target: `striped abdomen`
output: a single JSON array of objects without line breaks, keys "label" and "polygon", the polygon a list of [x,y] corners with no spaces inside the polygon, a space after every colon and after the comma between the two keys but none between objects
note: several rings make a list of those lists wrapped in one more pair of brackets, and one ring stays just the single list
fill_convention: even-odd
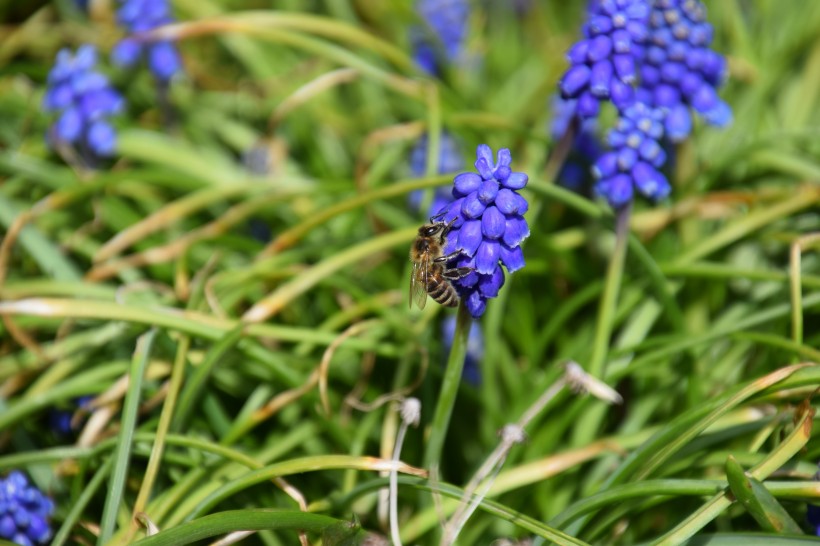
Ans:
[{"label": "striped abdomen", "polygon": [[427,284],[426,289],[428,294],[438,303],[447,307],[456,307],[460,301],[458,295],[452,284],[442,276],[440,267],[433,270],[427,278]]}]

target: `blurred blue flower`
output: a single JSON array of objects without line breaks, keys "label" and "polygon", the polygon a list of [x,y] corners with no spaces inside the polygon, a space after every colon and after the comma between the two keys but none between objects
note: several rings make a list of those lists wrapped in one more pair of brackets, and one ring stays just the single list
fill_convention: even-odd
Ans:
[{"label": "blurred blue flower", "polygon": [[642,103],[637,103],[623,110],[616,126],[608,134],[608,144],[612,151],[604,153],[594,164],[593,173],[597,181],[595,188],[596,193],[605,198],[613,208],[620,208],[632,201],[635,188],[641,194],[655,202],[669,195],[671,188],[666,178],[659,170],[666,160],[666,155],[660,144],[664,131],[663,124],[664,114],[661,109],[652,108]]},{"label": "blurred blue flower", "polygon": [[426,72],[432,75],[436,75],[441,73],[440,61],[455,62],[462,54],[462,50],[467,31],[467,24],[470,13],[469,2],[465,0],[417,0],[416,9],[419,16],[425,24],[425,28],[417,27],[411,28],[410,37],[413,48],[413,57],[417,64]]},{"label": "blurred blue flower", "polygon": [[45,111],[59,114],[49,133],[49,140],[52,145],[71,145],[83,156],[87,156],[89,151],[93,156],[111,156],[116,148],[116,133],[107,118],[120,112],[123,108],[124,102],[120,94],[110,86],[108,79],[102,74],[96,71],[97,56],[95,48],[90,45],[82,45],[73,57],[68,49],[62,49],[57,55],[55,64],[48,75],[48,88],[45,94],[43,105]]},{"label": "blurred blue flower", "polygon": [[72,420],[76,410],[84,408],[94,397],[90,395],[77,398],[73,400],[74,408],[68,409],[63,409],[53,408],[48,415],[50,428],[59,436],[69,436],[73,434],[75,430],[72,426]]},{"label": "blurred blue flower", "polygon": [[456,267],[469,267],[475,270],[454,283],[472,316],[478,318],[483,315],[488,299],[496,297],[505,280],[501,264],[511,273],[520,269],[526,264],[520,244],[531,233],[523,215],[528,209],[528,201],[517,192],[526,186],[528,179],[527,174],[511,171],[511,155],[508,149],[500,149],[495,163],[490,146],[482,144],[477,147],[476,173],[468,172],[455,176],[452,194],[454,200],[438,213],[444,222],[454,222],[444,251],[448,254],[458,250],[462,253],[454,260]]},{"label": "blurred blue flower", "polygon": [[29,546],[37,544],[45,544],[51,537],[51,530],[49,521],[54,509],[53,502],[34,486],[30,485],[24,474],[19,471],[13,471],[4,479],[0,479],[0,537],[24,546]]},{"label": "blurred blue flower", "polygon": [[725,126],[732,121],[731,108],[719,98],[716,90],[726,80],[727,66],[724,57],[709,48],[713,37],[713,28],[706,20],[706,9],[699,0],[654,0],[649,18],[649,38],[644,61],[640,69],[640,83],[637,94],[639,100],[651,106],[664,108],[666,114],[665,125],[667,137],[676,142],[682,141],[690,134],[692,126],[690,108],[695,109],[710,125]]},{"label": "blurred blue flower", "polygon": [[[175,44],[169,41],[142,43],[132,36],[129,36],[119,42],[112,51],[112,58],[115,64],[125,67],[130,67],[145,55],[150,70],[161,82],[167,82],[182,69],[182,65],[180,55]],[[169,5],[167,0],[122,0],[117,16],[117,20],[131,35],[149,31],[157,27],[174,22]]]},{"label": "blurred blue flower", "polygon": [[618,107],[624,107],[634,100],[634,85],[637,81],[638,72],[648,34],[649,5],[647,0],[601,0],[589,4],[588,18],[583,28],[584,38],[573,46],[566,55],[571,65],[558,84],[564,99],[578,98],[577,115],[586,118],[597,116],[600,108],[599,102],[609,100]]},{"label": "blurred blue flower", "polygon": [[[437,174],[444,174],[459,171],[464,168],[464,160],[458,142],[446,132],[442,132],[439,141],[439,160]],[[418,141],[411,152],[409,163],[412,176],[418,178],[423,177],[426,169],[428,142],[428,137],[425,133]],[[450,200],[450,193],[446,187],[439,187],[435,191],[427,216],[430,217],[443,208]],[[419,211],[423,202],[424,190],[412,191],[408,196],[408,205],[412,210]]]},{"label": "blurred blue flower", "polygon": [[[481,384],[481,374],[480,363],[483,357],[484,351],[484,340],[481,328],[478,322],[472,321],[468,337],[464,365],[462,373],[462,378],[472,385],[477,386]],[[442,324],[442,334],[445,349],[447,353],[451,350],[456,328],[456,316],[452,314],[446,316]]]}]

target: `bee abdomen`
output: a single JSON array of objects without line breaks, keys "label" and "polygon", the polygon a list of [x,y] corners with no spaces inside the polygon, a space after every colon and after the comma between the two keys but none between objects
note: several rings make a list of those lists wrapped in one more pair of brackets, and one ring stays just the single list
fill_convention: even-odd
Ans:
[{"label": "bee abdomen", "polygon": [[443,279],[429,278],[427,286],[427,293],[438,303],[447,307],[455,307],[458,305],[459,299],[458,295],[454,287],[447,281]]}]

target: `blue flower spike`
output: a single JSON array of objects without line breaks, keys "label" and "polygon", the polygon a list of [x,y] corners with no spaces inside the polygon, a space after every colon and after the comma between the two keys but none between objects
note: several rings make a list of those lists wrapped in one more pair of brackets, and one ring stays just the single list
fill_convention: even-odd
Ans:
[{"label": "blue flower spike", "polygon": [[486,309],[487,300],[496,297],[505,280],[502,264],[510,274],[520,269],[525,265],[521,244],[530,234],[529,226],[523,216],[528,209],[528,201],[517,192],[526,186],[528,178],[527,174],[512,171],[510,150],[500,149],[494,162],[491,147],[483,144],[477,147],[476,172],[467,172],[455,176],[452,194],[454,200],[437,214],[446,222],[453,222],[453,227],[448,235],[445,253],[449,254],[457,250],[461,253],[454,261],[456,267],[467,267],[475,270],[454,283],[470,314],[475,318],[481,317]]},{"label": "blue flower spike", "polygon": [[467,32],[467,24],[470,12],[469,3],[465,0],[418,0],[416,4],[416,10],[420,18],[425,24],[426,28],[412,28],[410,37],[413,44],[414,58],[417,64],[428,74],[437,75],[441,73],[440,61],[454,62],[462,56],[464,43]]},{"label": "blue flower spike", "polygon": [[665,121],[666,135],[672,141],[679,142],[687,138],[692,131],[691,109],[700,114],[708,124],[722,127],[732,122],[732,109],[718,97],[717,90],[727,78],[727,65],[724,57],[710,49],[713,36],[712,26],[706,21],[706,9],[699,0],[654,0],[649,18],[650,35],[645,58],[640,70],[641,80],[637,94],[640,100],[651,106],[664,108],[667,113]]},{"label": "blue flower spike", "polygon": [[596,193],[606,199],[613,208],[617,209],[621,208],[633,200],[635,191],[653,201],[658,201],[668,196],[671,188],[665,176],[659,170],[666,161],[666,155],[659,143],[664,134],[663,122],[665,113],[660,109],[652,108],[642,103],[637,103],[623,110],[617,124],[608,134],[608,141],[611,151],[604,153],[593,165],[593,174],[597,181],[595,187]]},{"label": "blue flower spike", "polygon": [[49,521],[54,509],[53,502],[38,489],[29,483],[25,475],[19,471],[13,471],[4,479],[0,479],[0,537],[11,541],[22,546],[29,546],[45,544],[50,540],[52,532]]},{"label": "blue flower spike", "polygon": [[82,45],[73,57],[69,49],[63,49],[58,53],[55,64],[48,75],[48,88],[45,95],[43,105],[45,112],[58,114],[55,122],[49,132],[49,141],[54,147],[71,146],[84,156],[105,157],[113,155],[116,147],[116,133],[108,118],[122,111],[124,102],[120,94],[112,88],[107,78],[96,70],[97,56],[95,48],[90,45]]},{"label": "blue flower spike", "polygon": [[[176,45],[170,41],[162,41],[150,43],[142,43],[132,36],[128,36],[119,42],[112,51],[112,61],[120,67],[131,67],[142,58],[146,58],[149,69],[160,82],[167,83],[182,70],[182,62]],[[158,27],[174,22],[168,0],[123,0],[117,14],[117,22],[126,29],[130,35],[146,32]]]},{"label": "blue flower spike", "polygon": [[649,6],[645,0],[600,0],[591,4],[587,22],[583,28],[584,39],[574,45],[566,55],[571,65],[558,84],[563,99],[578,99],[577,113],[582,119],[598,116],[601,101],[610,101],[620,108],[634,101],[634,87],[637,81],[638,71],[648,35]]}]

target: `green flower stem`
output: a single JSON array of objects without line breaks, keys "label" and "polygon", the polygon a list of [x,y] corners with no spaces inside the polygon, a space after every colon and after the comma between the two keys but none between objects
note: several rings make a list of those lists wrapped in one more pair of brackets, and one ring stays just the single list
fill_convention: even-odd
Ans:
[{"label": "green flower stem", "polygon": [[115,529],[117,517],[122,501],[129,468],[129,462],[137,419],[137,415],[142,392],[142,385],[158,330],[153,329],[139,338],[129,373],[129,385],[124,399],[121,425],[114,457],[113,468],[103,511],[97,545],[101,546],[107,543],[111,537]]},{"label": "green flower stem", "polygon": [[586,370],[592,376],[603,379],[615,312],[624,268],[629,232],[629,221],[631,214],[631,203],[617,212],[616,219],[615,246],[607,271],[603,294],[600,303],[596,328],[591,357]]},{"label": "green flower stem", "polygon": [[472,319],[463,301],[459,305],[455,330],[453,341],[442,382],[441,389],[433,418],[431,424],[431,429],[424,456],[424,467],[432,472],[438,468],[452,413],[461,380],[466,352],[467,341]]}]

